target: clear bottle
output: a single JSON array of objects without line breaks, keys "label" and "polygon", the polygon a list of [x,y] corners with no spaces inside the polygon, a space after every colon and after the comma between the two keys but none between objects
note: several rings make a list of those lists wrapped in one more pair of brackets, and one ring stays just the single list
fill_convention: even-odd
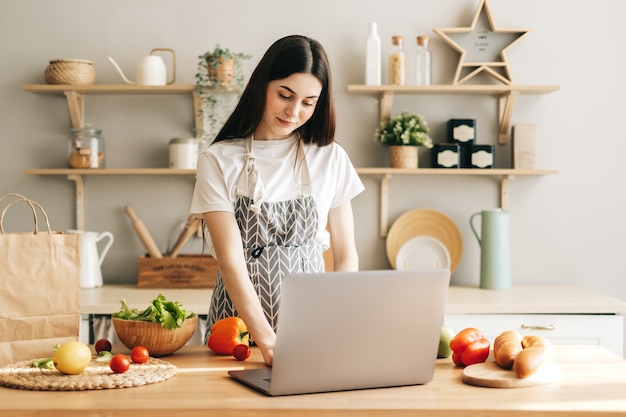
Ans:
[{"label": "clear bottle", "polygon": [[389,83],[392,85],[405,85],[406,81],[406,56],[404,50],[404,40],[402,36],[392,36],[392,43],[393,47],[389,57]]},{"label": "clear bottle", "polygon": [[432,84],[432,54],[429,48],[429,36],[417,36],[417,47],[415,65],[415,83],[419,86],[427,86]]},{"label": "clear bottle", "polygon": [[370,25],[370,31],[366,45],[366,67],[365,84],[377,86],[381,85],[381,40],[377,28],[377,23],[373,21]]},{"label": "clear bottle", "polygon": [[102,129],[96,129],[88,125],[81,128],[70,129],[70,133],[68,151],[68,163],[69,167],[78,169],[85,168],[104,168],[105,162],[104,140],[101,135]]}]

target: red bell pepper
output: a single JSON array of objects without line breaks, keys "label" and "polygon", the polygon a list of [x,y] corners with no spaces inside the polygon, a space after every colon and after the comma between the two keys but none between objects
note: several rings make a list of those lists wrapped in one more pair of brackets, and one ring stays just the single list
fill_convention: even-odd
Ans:
[{"label": "red bell pepper", "polygon": [[213,324],[208,341],[208,348],[216,353],[226,355],[232,355],[234,347],[239,344],[249,345],[249,333],[247,327],[241,318],[237,317],[228,317],[217,321]]},{"label": "red bell pepper", "polygon": [[489,355],[490,349],[490,341],[484,336],[483,332],[475,328],[470,327],[459,332],[450,342],[450,347],[453,352],[452,357],[453,362],[458,366],[463,367],[478,363],[481,363],[486,361]]}]

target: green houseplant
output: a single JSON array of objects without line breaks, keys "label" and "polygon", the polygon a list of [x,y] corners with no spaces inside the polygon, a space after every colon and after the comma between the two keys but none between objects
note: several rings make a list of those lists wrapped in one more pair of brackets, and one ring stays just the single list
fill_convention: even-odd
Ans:
[{"label": "green houseplant", "polygon": [[429,130],[426,121],[423,116],[416,114],[412,114],[405,110],[397,116],[382,121],[375,132],[375,136],[376,140],[389,146],[390,154],[391,167],[396,168],[417,168],[418,164],[418,147],[432,148],[433,144],[432,140],[428,134]]},{"label": "green houseplant", "polygon": [[217,44],[213,50],[204,53],[198,57],[197,71],[195,75],[196,85],[196,96],[198,101],[196,105],[196,137],[203,142],[213,139],[228,115],[233,109],[245,86],[242,65],[243,61],[252,57],[248,54],[232,51]]}]

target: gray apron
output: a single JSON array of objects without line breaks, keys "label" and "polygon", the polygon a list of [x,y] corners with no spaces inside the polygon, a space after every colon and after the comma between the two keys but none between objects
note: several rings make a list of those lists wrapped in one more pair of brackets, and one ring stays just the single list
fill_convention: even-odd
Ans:
[{"label": "gray apron", "polygon": [[[296,272],[321,272],[325,270],[322,246],[314,241],[319,221],[315,202],[311,194],[311,180],[302,145],[298,144],[299,148],[296,167],[301,167],[301,196],[292,200],[268,203],[263,201],[263,185],[255,165],[255,159],[252,149],[254,139],[250,138],[247,143],[246,166],[239,179],[236,192],[235,215],[241,235],[249,275],[269,323],[276,330],[281,291],[281,282],[285,274]],[[207,338],[213,324],[220,319],[238,314],[224,287],[220,270],[218,270],[207,321]]]}]

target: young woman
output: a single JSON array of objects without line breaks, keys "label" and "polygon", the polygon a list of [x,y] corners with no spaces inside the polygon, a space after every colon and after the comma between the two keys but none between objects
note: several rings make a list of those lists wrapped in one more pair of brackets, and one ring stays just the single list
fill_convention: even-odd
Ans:
[{"label": "young woman", "polygon": [[237,106],[211,145],[198,157],[197,178],[190,213],[202,216],[209,232],[213,254],[220,265],[208,315],[207,336],[214,322],[227,316],[239,316],[244,320],[256,345],[260,348],[267,366],[272,364],[281,280],[285,274],[295,272],[321,272],[325,270],[322,252],[332,245],[333,269],[339,271],[358,270],[351,200],[364,188],[345,151],[334,141],[335,121],[329,63],[325,51],[319,42],[304,36],[294,35],[277,40],[267,51],[254,71]]}]

